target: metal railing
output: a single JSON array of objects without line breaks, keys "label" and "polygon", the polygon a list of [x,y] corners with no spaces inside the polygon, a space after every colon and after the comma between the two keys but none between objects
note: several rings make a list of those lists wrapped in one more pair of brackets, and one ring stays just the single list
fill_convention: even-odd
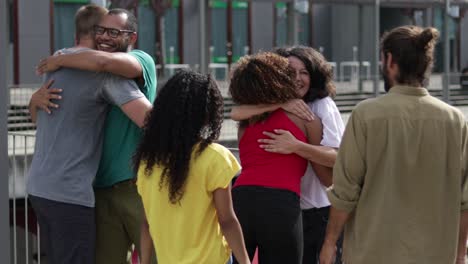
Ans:
[{"label": "metal railing", "polygon": [[[12,260],[14,264],[21,263],[41,263],[41,254],[40,231],[34,215],[28,203],[28,196],[25,189],[25,185],[30,164],[34,150],[35,132],[8,132],[8,138],[9,174],[9,189],[10,211],[10,220]],[[24,235],[22,238],[20,232],[24,231]],[[22,227],[23,230],[18,229]],[[23,211],[24,215],[20,212]]]},{"label": "metal railing", "polygon": [[[363,62],[355,61],[341,61],[339,65],[339,81],[343,82],[346,80],[345,77],[345,69],[349,68],[350,69],[350,73],[348,76],[351,81],[357,79],[358,76],[362,79],[369,80],[371,79],[371,63],[368,61],[361,61]],[[362,77],[361,70],[362,67],[365,71],[365,75],[363,76]]]}]

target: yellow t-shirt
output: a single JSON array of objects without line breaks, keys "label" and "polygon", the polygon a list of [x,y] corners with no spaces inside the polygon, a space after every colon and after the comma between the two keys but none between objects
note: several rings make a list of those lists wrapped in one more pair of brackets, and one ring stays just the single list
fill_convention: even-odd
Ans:
[{"label": "yellow t-shirt", "polygon": [[240,165],[230,151],[218,144],[212,143],[196,158],[192,157],[184,194],[179,203],[173,204],[169,202],[167,185],[159,189],[159,183],[162,171],[161,167],[155,166],[150,177],[144,174],[145,163],[141,165],[138,174],[138,191],[142,198],[151,236],[153,240],[159,264],[198,264],[202,263],[211,264],[223,264],[227,262],[230,256],[231,252],[221,232],[214,204],[213,193],[216,189],[228,187],[232,179],[240,169]]}]

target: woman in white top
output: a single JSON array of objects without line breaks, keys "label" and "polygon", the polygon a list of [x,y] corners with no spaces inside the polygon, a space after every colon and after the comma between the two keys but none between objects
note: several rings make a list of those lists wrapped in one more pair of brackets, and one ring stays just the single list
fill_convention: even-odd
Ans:
[{"label": "woman in white top", "polygon": [[[231,113],[231,118],[235,120],[241,120],[260,113],[272,111],[281,107],[306,119],[315,118],[320,118],[323,128],[322,139],[320,145],[310,145],[297,140],[289,131],[279,130],[263,132],[268,138],[259,140],[259,146],[267,151],[285,154],[294,153],[319,164],[332,168],[335,162],[338,149],[344,129],[344,125],[337,107],[332,99],[335,95],[336,89],[332,79],[332,71],[331,67],[322,55],[311,47],[297,46],[290,48],[282,48],[275,50],[279,54],[288,58],[290,65],[296,72],[296,82],[298,90],[307,86],[308,91],[302,100],[294,100],[282,105],[245,105],[234,107]],[[301,183],[301,205],[303,216],[304,242],[304,250],[303,263],[318,263],[320,251],[323,243],[328,218],[330,203],[326,194],[326,188],[332,184],[332,178],[318,178],[313,169],[309,166]],[[340,239],[337,245],[337,251],[336,264],[341,264],[341,252],[342,244]]]}]

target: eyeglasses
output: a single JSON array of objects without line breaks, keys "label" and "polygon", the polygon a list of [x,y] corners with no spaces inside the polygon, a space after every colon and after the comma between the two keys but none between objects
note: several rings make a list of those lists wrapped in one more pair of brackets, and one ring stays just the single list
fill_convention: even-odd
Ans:
[{"label": "eyeglasses", "polygon": [[135,33],[134,31],[128,30],[121,30],[113,28],[108,28],[96,25],[95,24],[94,29],[95,34],[99,35],[103,35],[106,31],[108,35],[113,38],[116,38],[123,33]]}]

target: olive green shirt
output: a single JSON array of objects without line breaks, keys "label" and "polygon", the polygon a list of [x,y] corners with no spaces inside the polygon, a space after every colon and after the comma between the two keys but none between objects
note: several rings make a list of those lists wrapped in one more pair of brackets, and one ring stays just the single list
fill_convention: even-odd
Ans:
[{"label": "olive green shirt", "polygon": [[468,209],[467,169],[468,165],[468,128],[463,114],[457,109],[429,95],[427,89],[414,87],[394,86],[387,95],[361,102],[353,112],[348,122],[334,169],[334,185],[327,191],[332,207],[351,213],[348,221],[345,225],[344,259],[347,264],[403,264],[410,263],[439,264],[454,263],[458,238],[460,211]]}]

